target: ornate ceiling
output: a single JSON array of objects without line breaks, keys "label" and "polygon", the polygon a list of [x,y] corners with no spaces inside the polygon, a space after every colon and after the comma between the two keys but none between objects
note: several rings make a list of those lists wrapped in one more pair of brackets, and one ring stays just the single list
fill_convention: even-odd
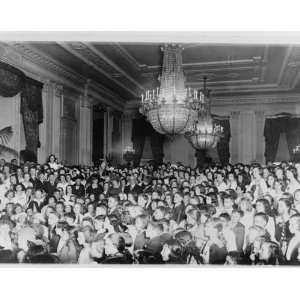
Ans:
[{"label": "ornate ceiling", "polygon": [[[279,93],[292,93],[300,91],[300,48],[295,46],[257,45],[203,44],[184,44],[183,59],[187,87],[201,88],[203,76],[208,76],[208,85],[212,90],[213,94],[219,96],[262,93],[272,92]],[[161,45],[149,43],[140,44],[124,43],[68,42],[49,42],[29,43],[9,43],[14,48],[20,53],[25,53],[29,50],[47,59],[58,66],[57,71],[67,74],[72,74],[72,78],[76,78],[82,82],[88,79],[97,84],[99,88],[105,90],[112,95],[125,101],[137,100],[144,89],[157,87],[162,60]]]}]

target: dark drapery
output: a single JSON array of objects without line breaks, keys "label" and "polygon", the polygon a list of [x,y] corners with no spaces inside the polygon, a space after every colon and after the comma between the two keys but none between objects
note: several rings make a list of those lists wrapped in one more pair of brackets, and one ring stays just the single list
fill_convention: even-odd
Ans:
[{"label": "dark drapery", "polygon": [[202,150],[197,150],[195,151],[195,155],[197,162],[197,167],[200,168],[205,168],[207,164],[213,163],[211,158],[207,156],[207,150],[201,149]]},{"label": "dark drapery", "polygon": [[231,132],[230,123],[229,119],[215,119],[216,124],[222,126],[223,130],[223,134],[221,138],[217,145],[217,151],[221,165],[225,165],[229,163],[230,155],[230,149],[229,144],[231,136]]},{"label": "dark drapery", "polygon": [[163,153],[163,148],[164,136],[158,133],[152,128],[152,131],[150,136],[150,140],[153,158],[154,162],[157,164],[161,164],[163,161],[164,154]]},{"label": "dark drapery", "polygon": [[281,133],[285,131],[287,139],[289,153],[291,158],[293,157],[292,151],[295,146],[299,144],[299,140],[298,136],[299,130],[299,118],[294,118],[289,114],[285,113],[281,113],[265,120],[264,134],[265,138],[265,155],[266,163],[270,162],[274,162],[277,154],[280,136]]},{"label": "dark drapery", "polygon": [[21,95],[21,113],[23,118],[23,122],[26,142],[26,150],[31,153],[35,158],[35,162],[37,159],[37,150],[40,145],[39,138],[39,125],[43,119],[42,94],[43,84],[30,78],[26,78],[24,88]]},{"label": "dark drapery", "polygon": [[285,120],[281,118],[274,118],[272,119],[266,119],[265,124],[264,130],[265,142],[265,156],[266,162],[274,162],[277,153],[280,135],[283,127],[282,124]]},{"label": "dark drapery", "polygon": [[37,160],[37,149],[39,146],[39,125],[43,120],[43,113],[42,92],[43,84],[26,76],[23,72],[5,63],[0,62],[0,95],[4,97],[12,97],[21,92],[21,113],[23,118],[23,122],[26,142],[26,149],[21,151],[28,157],[35,161]]},{"label": "dark drapery", "polygon": [[150,123],[146,121],[144,117],[140,117],[133,120],[132,129],[132,137],[133,147],[135,151],[135,160],[134,164],[138,166],[142,157],[145,143],[145,138],[150,137],[151,148],[153,159],[155,163],[162,163],[163,159],[163,148],[164,136],[156,132],[153,128]]},{"label": "dark drapery", "polygon": [[298,145],[300,145],[300,118],[297,118],[285,113],[283,113],[267,119],[266,118],[264,131],[265,141],[265,156],[266,162],[274,162],[277,154],[280,136],[281,133],[285,132],[286,134],[288,149],[291,159],[295,161],[296,157],[293,152],[293,149]]},{"label": "dark drapery", "polygon": [[0,62],[0,95],[4,97],[12,97],[21,92],[21,112],[23,120],[26,143],[26,149],[22,151],[27,157],[31,157],[31,161],[37,159],[37,149],[39,146],[39,130],[38,126],[43,120],[42,90],[43,84],[26,76],[23,72],[6,63]]},{"label": "dark drapery", "polygon": [[143,152],[144,148],[146,134],[145,133],[145,127],[144,120],[141,118],[137,118],[139,119],[133,119],[132,128],[132,141],[135,152],[134,166],[138,166],[142,157]]},{"label": "dark drapery", "polygon": [[121,113],[115,111],[112,113],[113,117],[112,135],[112,139],[113,159],[115,164],[121,163],[120,162],[121,158],[119,153],[121,153],[121,142],[120,144],[121,138],[121,129],[120,125]]},{"label": "dark drapery", "polygon": [[300,154],[296,155],[293,153],[293,149],[298,145],[300,145],[300,118],[289,118],[286,122],[285,129],[286,127],[286,134],[288,149],[290,156],[291,159],[294,160],[299,160],[299,155]]},{"label": "dark drapery", "polygon": [[0,95],[4,97],[12,97],[16,95],[21,91],[23,90],[24,86],[25,74],[21,71],[10,65],[3,62],[0,62]]}]

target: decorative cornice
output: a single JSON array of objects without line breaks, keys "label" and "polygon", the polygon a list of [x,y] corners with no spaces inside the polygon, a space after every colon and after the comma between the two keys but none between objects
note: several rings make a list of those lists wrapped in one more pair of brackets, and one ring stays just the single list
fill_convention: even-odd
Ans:
[{"label": "decorative cornice", "polygon": [[[57,62],[46,54],[41,52],[35,48],[22,43],[10,43],[8,44],[0,44],[0,49],[4,48],[7,53],[10,53],[10,56],[15,55],[13,56],[19,55],[22,65],[16,61],[12,62],[11,59],[9,62],[13,65],[21,69],[29,76],[42,82],[47,82],[51,74],[51,80],[56,81],[65,86],[80,93],[83,86],[87,79],[69,68]],[[91,86],[91,96],[96,99],[108,104],[109,103],[115,107],[115,108],[122,109],[124,102],[119,96],[100,84],[92,81]],[[25,60],[32,63],[34,67],[30,67],[28,63],[25,63]],[[0,60],[6,61],[1,56],[0,54]],[[35,67],[39,66],[39,70]],[[39,76],[36,73],[38,70]],[[44,74],[41,74],[42,70]]]},{"label": "decorative cornice", "polygon": [[240,115],[240,111],[234,111],[230,112],[231,119],[232,118],[238,118]]},{"label": "decorative cornice", "polygon": [[242,96],[220,97],[216,97],[212,99],[212,107],[222,106],[227,105],[250,105],[254,104],[258,105],[269,104],[278,104],[283,103],[281,104],[299,103],[300,95],[300,94],[279,95],[277,94],[270,94],[268,95],[262,95]]},{"label": "decorative cornice", "polygon": [[72,81],[77,83],[84,84],[85,80],[85,78],[78,74],[74,72],[70,69],[58,63],[53,59],[51,58],[46,54],[41,52],[33,47],[28,45],[24,43],[20,43],[16,42],[17,43],[12,43],[8,44],[10,45],[19,52],[23,56],[34,63],[47,68],[48,70],[52,70],[56,73],[61,74],[66,78],[67,78]]}]

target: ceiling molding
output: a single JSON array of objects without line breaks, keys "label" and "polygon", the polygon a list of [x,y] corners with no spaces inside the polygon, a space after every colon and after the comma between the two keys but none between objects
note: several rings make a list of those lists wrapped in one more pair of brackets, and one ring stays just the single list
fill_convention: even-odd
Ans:
[{"label": "ceiling molding", "polygon": [[263,83],[265,81],[265,77],[267,66],[269,54],[269,46],[265,46],[264,49],[263,55],[260,71],[260,83]]},{"label": "ceiling molding", "polygon": [[284,80],[283,76],[285,73],[289,59],[291,55],[293,48],[292,46],[288,46],[286,49],[283,61],[282,60],[282,65],[279,74],[278,79],[277,81],[278,85],[282,85]]},{"label": "ceiling molding", "polygon": [[282,67],[282,71],[280,75],[280,86],[287,87],[291,88],[289,89],[294,89],[299,82],[300,80],[300,47],[289,47],[286,54]]},{"label": "ceiling molding", "polygon": [[89,49],[96,55],[100,58],[102,59],[117,71],[129,80],[134,84],[142,91],[144,90],[144,87],[137,81],[121,68],[118,66],[98,49],[91,44],[89,43],[84,43],[87,47]]},{"label": "ceiling molding", "polygon": [[45,67],[49,70],[51,70],[55,72],[55,73],[62,74],[64,77],[81,84],[84,84],[86,80],[84,77],[79,74],[76,73],[72,70],[64,66],[57,62],[45,53],[43,53],[32,46],[27,45],[29,44],[16,42],[14,43],[10,43],[7,45],[11,46],[22,55],[27,59],[33,62],[38,65]]},{"label": "ceiling molding", "polygon": [[[196,67],[202,67],[200,68],[207,67],[217,67],[222,68],[225,66],[232,67],[236,65],[241,66],[245,65],[248,66],[252,66],[257,65],[261,62],[262,58],[260,57],[254,57],[250,59],[232,60],[227,60],[217,61],[203,62],[187,63],[183,63],[183,67],[184,69]],[[154,65],[150,66],[146,65],[140,65],[146,70],[160,70],[162,66],[158,65]]]},{"label": "ceiling molding", "polygon": [[[48,78],[50,76],[52,80],[57,81],[62,84],[67,86],[80,93],[87,79],[76,72],[75,72],[66,66],[59,63],[45,53],[38,50],[34,46],[29,46],[23,43],[10,43],[5,46],[12,51],[17,53],[21,56],[34,64],[31,68],[27,68],[30,66],[25,61],[17,67],[25,68],[24,72],[25,71],[35,77],[39,77],[39,81],[46,81],[42,77]],[[100,100],[106,102],[104,99],[108,98],[112,101],[114,106],[118,106],[122,107],[124,104],[124,100],[119,97],[119,96],[100,84],[93,81],[90,87],[95,89],[99,95],[94,94],[93,97],[102,99]],[[40,67],[38,76],[36,74],[36,66]]]},{"label": "ceiling molding", "polygon": [[104,68],[109,69],[109,72],[113,73],[114,72],[114,68],[112,67],[104,61],[96,54],[87,47],[84,43],[78,42],[65,43],[63,42],[58,42],[59,45],[68,52],[79,59],[86,64],[92,67],[93,69],[102,74],[110,80],[137,98],[138,94],[136,92],[114,78],[113,78],[111,74],[104,70]]},{"label": "ceiling molding", "polygon": [[135,71],[139,72],[140,70],[140,66],[141,64],[125,49],[121,44],[117,43],[111,43],[111,46],[117,51],[119,55],[129,63],[135,70]]}]

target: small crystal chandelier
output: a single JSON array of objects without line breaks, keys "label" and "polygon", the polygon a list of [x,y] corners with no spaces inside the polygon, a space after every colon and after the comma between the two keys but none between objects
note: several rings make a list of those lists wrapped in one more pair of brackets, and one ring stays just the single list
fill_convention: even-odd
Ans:
[{"label": "small crystal chandelier", "polygon": [[185,136],[194,148],[198,150],[206,150],[210,148],[214,148],[218,143],[223,132],[223,128],[219,125],[215,124],[215,122],[211,116],[210,107],[210,100],[209,96],[210,92],[206,87],[206,76],[204,78],[203,90],[200,91],[201,98],[204,100],[202,105],[203,109],[199,110],[199,114],[198,118],[185,133]]},{"label": "small crystal chandelier", "polygon": [[198,111],[201,110],[201,102],[203,100],[196,90],[192,90],[191,88],[185,88],[185,79],[183,71],[182,58],[182,53],[183,49],[180,45],[168,44],[161,50],[164,52],[163,59],[162,73],[160,79],[160,87],[155,90],[149,90],[144,94],[142,95],[141,102],[140,112],[147,117],[147,119],[152,125],[155,130],[161,134],[171,135],[184,134],[188,127],[190,128],[198,116]]}]

